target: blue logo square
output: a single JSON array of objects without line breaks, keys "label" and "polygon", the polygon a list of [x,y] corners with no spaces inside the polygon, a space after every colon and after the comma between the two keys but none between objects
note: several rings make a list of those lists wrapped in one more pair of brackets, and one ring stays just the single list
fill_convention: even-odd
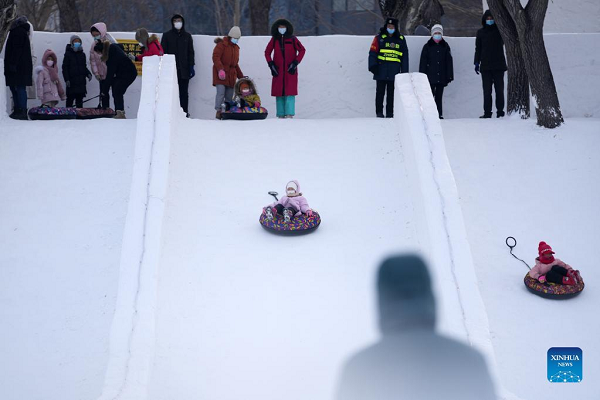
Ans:
[{"label": "blue logo square", "polygon": [[553,347],[548,350],[547,355],[547,377],[550,382],[557,383],[574,383],[581,382],[583,378],[582,369],[582,350],[577,347]]}]

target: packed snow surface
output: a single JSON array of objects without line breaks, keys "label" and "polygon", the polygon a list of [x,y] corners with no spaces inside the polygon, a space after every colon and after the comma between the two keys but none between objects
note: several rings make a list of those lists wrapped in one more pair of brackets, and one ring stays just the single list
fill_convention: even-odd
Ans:
[{"label": "packed snow surface", "polygon": [[[600,217],[597,211],[600,194],[600,160],[596,154],[600,143],[600,119],[568,119],[563,126],[552,130],[537,127],[534,120],[523,121],[517,118],[500,120],[446,120],[442,123],[449,157],[457,183],[480,289],[486,308],[501,380],[507,389],[524,399],[575,399],[596,400],[600,391],[600,373],[598,333],[600,329],[600,320],[596,317],[600,296],[596,276],[594,254],[600,234]],[[587,286],[578,297],[564,301],[543,299],[528,292],[522,282],[528,268],[511,256],[505,242],[507,236],[513,236],[519,241],[513,253],[534,266],[538,243],[544,241],[551,245],[558,258],[580,271]],[[554,384],[546,380],[546,353],[550,347],[580,347],[583,352],[583,382],[575,384]]]}]

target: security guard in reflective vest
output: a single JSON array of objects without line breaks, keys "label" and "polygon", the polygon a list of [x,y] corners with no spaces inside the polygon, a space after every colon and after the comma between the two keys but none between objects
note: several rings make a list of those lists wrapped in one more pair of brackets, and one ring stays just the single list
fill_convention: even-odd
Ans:
[{"label": "security guard in reflective vest", "polygon": [[408,72],[409,62],[408,53],[408,49],[405,38],[398,32],[398,20],[393,18],[387,18],[385,26],[381,28],[380,33],[374,39],[370,48],[368,65],[369,71],[373,73],[373,79],[377,81],[376,96],[376,115],[380,118],[384,118],[383,109],[383,101],[387,89],[386,118],[393,118],[394,94],[394,80],[396,74]]}]

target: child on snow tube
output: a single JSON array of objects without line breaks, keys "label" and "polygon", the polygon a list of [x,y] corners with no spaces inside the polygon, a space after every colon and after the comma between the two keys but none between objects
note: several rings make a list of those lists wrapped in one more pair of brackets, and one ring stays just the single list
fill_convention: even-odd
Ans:
[{"label": "child on snow tube", "polygon": [[256,112],[254,113],[266,112],[265,108],[261,108],[261,100],[257,92],[254,82],[249,77],[245,77],[238,80],[234,87],[234,97],[232,101],[226,103],[226,111],[233,112]]},{"label": "child on snow tube", "polygon": [[263,209],[263,212],[268,220],[275,220],[277,213],[283,215],[284,219],[284,223],[288,223],[295,217],[305,214],[310,217],[314,214],[311,208],[310,208],[306,199],[301,193],[299,184],[297,180],[292,180],[286,184],[286,194],[278,201]]},{"label": "child on snow tube", "polygon": [[555,254],[550,246],[545,241],[539,242],[538,251],[539,256],[536,260],[535,266],[529,271],[529,276],[532,278],[537,280],[541,283],[547,282],[562,285],[577,285],[581,279],[579,271],[573,270],[571,266],[558,259],[552,255]]}]

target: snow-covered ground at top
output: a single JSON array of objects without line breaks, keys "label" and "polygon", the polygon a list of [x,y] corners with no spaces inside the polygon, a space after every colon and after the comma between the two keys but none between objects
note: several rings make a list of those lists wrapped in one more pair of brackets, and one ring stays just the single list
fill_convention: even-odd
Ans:
[{"label": "snow-covered ground at top", "polygon": [[[539,128],[532,122],[511,118],[503,120],[447,120],[442,123],[449,157],[456,180],[477,274],[490,325],[490,330],[501,379],[505,387],[523,399],[575,399],[596,400],[600,391],[600,363],[596,362],[600,356],[600,345],[597,338],[600,327],[600,320],[596,317],[600,296],[596,277],[594,257],[600,235],[600,215],[597,211],[600,194],[600,158],[596,155],[600,143],[600,119],[570,119],[562,126],[553,130]],[[515,237],[518,242],[513,252],[533,267],[539,241],[547,241],[553,248],[557,257],[580,271],[586,284],[584,292],[578,297],[567,301],[549,300],[534,296],[528,292],[522,282],[527,270],[526,266],[511,256],[504,240],[509,236]],[[580,347],[583,351],[583,382],[574,385],[549,383],[546,379],[546,351],[552,347]]]},{"label": "snow-covered ground at top", "polygon": [[33,121],[25,122],[2,119],[0,133],[0,281],[0,352],[2,359],[0,366],[0,398],[5,400],[62,399],[93,399],[100,395],[108,358],[108,333],[113,319],[119,276],[119,257],[129,194],[135,127],[135,121]]}]

